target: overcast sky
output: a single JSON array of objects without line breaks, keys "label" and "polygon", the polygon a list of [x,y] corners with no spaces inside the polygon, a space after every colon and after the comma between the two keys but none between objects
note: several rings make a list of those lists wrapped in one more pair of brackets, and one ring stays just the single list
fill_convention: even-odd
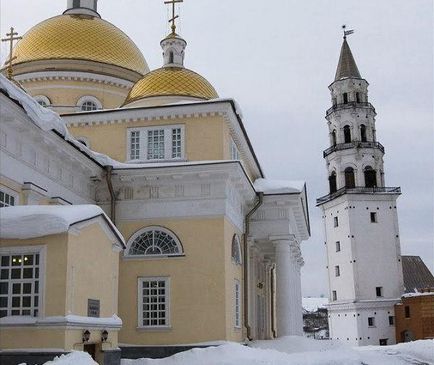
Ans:
[{"label": "overcast sky", "polygon": [[[302,273],[303,292],[305,296],[327,295],[326,256],[320,210],[315,207],[315,199],[327,193],[327,174],[322,152],[328,145],[328,131],[324,114],[331,105],[328,85],[333,81],[342,40],[341,24],[345,24],[356,31],[348,40],[362,76],[370,83],[370,99],[377,111],[377,139],[386,147],[385,174],[386,186],[401,186],[403,193],[398,202],[402,254],[420,255],[432,271],[434,266],[433,245],[433,165],[433,10],[432,0],[278,0],[270,1],[248,0],[186,0],[180,10],[181,22],[178,32],[188,41],[185,66],[202,74],[213,84],[221,97],[234,97],[243,109],[245,126],[267,177],[279,179],[307,180],[312,236],[302,247],[305,263]],[[113,23],[129,35],[142,51],[151,69],[162,66],[160,41],[168,32],[168,12],[162,0],[99,0],[99,11],[103,18]],[[13,25],[21,34],[38,22],[62,12],[66,7],[66,0],[1,0],[1,35]],[[2,45],[2,60],[6,54],[6,47]]]}]

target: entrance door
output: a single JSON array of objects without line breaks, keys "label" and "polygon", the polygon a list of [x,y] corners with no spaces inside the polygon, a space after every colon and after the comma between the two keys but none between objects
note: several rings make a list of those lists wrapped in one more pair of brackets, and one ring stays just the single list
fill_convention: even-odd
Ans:
[{"label": "entrance door", "polygon": [[85,344],[84,347],[84,352],[90,353],[89,354],[95,361],[96,349],[96,345],[94,344]]}]

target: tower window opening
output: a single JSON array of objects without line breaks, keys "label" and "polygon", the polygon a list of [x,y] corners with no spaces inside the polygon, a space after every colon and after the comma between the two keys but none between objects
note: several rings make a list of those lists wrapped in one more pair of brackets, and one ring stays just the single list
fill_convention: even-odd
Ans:
[{"label": "tower window opening", "polygon": [[359,92],[356,92],[356,102],[359,103],[361,102],[361,97]]},{"label": "tower window opening", "polygon": [[355,188],[355,178],[354,169],[350,167],[349,167],[345,169],[345,187],[348,188]]},{"label": "tower window opening", "polygon": [[169,56],[169,62],[170,64],[174,63],[174,55],[173,51],[170,51]]},{"label": "tower window opening", "polygon": [[338,217],[334,217],[334,227],[338,227],[339,225]]},{"label": "tower window opening", "polygon": [[80,4],[80,0],[73,0],[73,8],[77,8],[81,7]]},{"label": "tower window opening", "polygon": [[368,317],[368,326],[371,327],[375,327],[375,317]]},{"label": "tower window opening", "polygon": [[375,212],[371,212],[370,215],[370,219],[371,223],[377,223],[377,213]]},{"label": "tower window opening", "polygon": [[336,130],[333,130],[331,135],[332,139],[332,145],[335,146],[336,146],[337,142]]},{"label": "tower window opening", "polygon": [[337,241],[336,244],[336,252],[340,252],[341,250],[341,246],[340,241]]},{"label": "tower window opening", "polygon": [[330,194],[331,194],[337,191],[336,173],[333,171],[329,178],[329,182]]},{"label": "tower window opening", "polygon": [[338,277],[340,276],[340,267],[339,266],[335,266],[335,276]]},{"label": "tower window opening", "polygon": [[365,186],[365,187],[370,188],[378,187],[377,186],[377,177],[376,172],[371,166],[367,166],[364,170]]},{"label": "tower window opening", "polygon": [[389,325],[392,326],[394,325],[394,316],[390,316],[388,317],[389,321]]},{"label": "tower window opening", "polygon": [[409,306],[405,306],[405,318],[410,318],[410,308]]},{"label": "tower window opening", "polygon": [[360,131],[361,139],[362,142],[367,142],[366,127],[363,123],[360,127]]},{"label": "tower window opening", "polygon": [[338,291],[334,290],[332,292],[332,299],[333,301],[337,301],[337,292]]},{"label": "tower window opening", "polygon": [[383,288],[381,287],[376,287],[376,296],[378,297],[382,297],[383,295]]},{"label": "tower window opening", "polygon": [[348,103],[348,93],[343,93],[343,103],[346,104]]},{"label": "tower window opening", "polygon": [[343,129],[344,131],[344,143],[351,143],[351,130],[349,125],[345,125]]},{"label": "tower window opening", "polygon": [[336,106],[337,104],[337,99],[338,98],[334,97],[332,99],[333,106]]}]

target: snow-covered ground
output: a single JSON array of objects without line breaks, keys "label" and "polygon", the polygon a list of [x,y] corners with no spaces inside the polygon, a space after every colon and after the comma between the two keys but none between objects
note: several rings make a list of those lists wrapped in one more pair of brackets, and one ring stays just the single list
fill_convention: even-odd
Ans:
[{"label": "snow-covered ground", "polygon": [[[403,365],[407,364],[422,365],[434,365],[434,340],[424,340],[390,346],[350,347],[339,342],[331,341],[321,341],[309,339],[302,337],[286,337],[271,341],[258,341],[245,346],[235,343],[228,343],[215,347],[193,349],[165,359],[156,359],[122,360],[122,365]],[[44,364],[48,365],[97,365],[88,354],[80,352],[74,352]]]}]

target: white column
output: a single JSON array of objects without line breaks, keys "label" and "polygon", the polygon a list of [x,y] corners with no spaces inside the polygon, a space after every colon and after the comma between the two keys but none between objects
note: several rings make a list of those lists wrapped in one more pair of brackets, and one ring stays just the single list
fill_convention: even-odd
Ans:
[{"label": "white column", "polygon": [[299,322],[297,319],[297,314],[301,312],[301,303],[298,303],[297,282],[298,279],[296,266],[292,258],[291,252],[290,241],[288,240],[278,240],[274,241],[276,248],[276,304],[277,326],[277,333],[278,337],[301,334],[302,328],[298,328]]}]

